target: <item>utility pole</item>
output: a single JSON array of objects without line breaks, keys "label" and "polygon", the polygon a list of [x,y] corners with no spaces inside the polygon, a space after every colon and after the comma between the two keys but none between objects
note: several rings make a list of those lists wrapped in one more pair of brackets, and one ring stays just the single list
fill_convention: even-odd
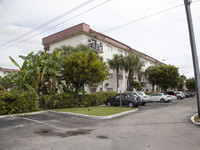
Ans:
[{"label": "utility pole", "polygon": [[196,85],[197,98],[198,114],[199,119],[200,117],[200,79],[199,68],[199,64],[198,60],[196,47],[194,33],[192,20],[190,7],[191,1],[192,0],[184,0],[185,7],[187,19],[189,32],[190,42],[192,55],[193,61],[194,75],[195,73]]}]

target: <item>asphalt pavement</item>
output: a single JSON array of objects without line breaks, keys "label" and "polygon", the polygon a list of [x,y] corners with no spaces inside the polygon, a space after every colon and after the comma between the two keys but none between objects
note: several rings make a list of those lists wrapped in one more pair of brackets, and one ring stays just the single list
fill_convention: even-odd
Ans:
[{"label": "asphalt pavement", "polygon": [[139,112],[129,114],[121,117],[108,120],[96,120],[76,117],[63,114],[57,114],[49,112],[47,113],[23,116],[0,118],[0,150],[79,150],[120,150],[124,149],[143,150],[199,150],[200,146],[200,128],[194,125],[190,121],[190,117],[197,112],[196,98],[187,98],[183,100],[179,100],[169,103],[149,103],[145,106],[139,107]]}]

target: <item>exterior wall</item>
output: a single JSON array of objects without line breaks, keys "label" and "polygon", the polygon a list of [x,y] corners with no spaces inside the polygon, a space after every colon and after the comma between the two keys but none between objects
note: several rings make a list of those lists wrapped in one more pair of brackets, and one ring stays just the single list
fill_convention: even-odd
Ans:
[{"label": "exterior wall", "polygon": [[[59,48],[64,45],[69,46],[76,46],[80,44],[89,44],[88,39],[92,39],[97,41],[97,43],[99,43],[101,42],[103,46],[103,53],[98,54],[103,57],[104,61],[107,62],[108,60],[113,58],[113,54],[122,54],[124,55],[128,53],[123,51],[123,50],[116,47],[110,44],[108,44],[102,41],[92,37],[85,34],[81,34],[64,40],[63,40],[56,43],[50,44],[50,52],[52,52],[55,48]],[[111,72],[112,76],[107,80],[106,80],[102,83],[98,83],[93,86],[94,87],[85,86],[85,91],[89,93],[94,92],[96,88],[96,91],[101,91],[99,90],[105,91],[109,90],[113,91],[117,91],[117,89],[116,70],[112,71],[114,70],[108,68],[110,74]],[[119,84],[122,89],[126,90],[126,75],[125,71],[119,71],[119,74],[123,76],[123,77],[124,78],[119,80]],[[110,84],[107,87],[106,85],[105,87],[106,83]]]},{"label": "exterior wall", "polygon": [[56,48],[59,48],[64,45],[67,46],[71,46],[75,47],[80,44],[83,43],[84,43],[85,38],[84,34],[81,34],[79,35],[65,39],[66,40],[62,40],[58,42],[50,44],[50,52],[54,52],[52,51]]},{"label": "exterior wall", "polygon": [[4,77],[7,73],[8,72],[2,71],[0,71],[0,77]]},{"label": "exterior wall", "polygon": [[[50,44],[50,52],[51,52],[56,48],[58,48],[64,45],[69,46],[76,46],[80,44],[89,44],[88,40],[90,39],[95,40],[98,45],[100,42],[103,47],[103,53],[99,53],[100,56],[102,56],[105,62],[108,62],[108,60],[113,58],[113,54],[122,54],[123,56],[128,55],[129,52],[126,51],[113,45],[98,39],[88,35],[82,33],[82,34],[77,35],[52,44]],[[85,90],[87,93],[91,93],[97,91],[117,91],[117,83],[116,70],[113,70],[108,67],[109,73],[112,75],[110,75],[108,80],[106,80],[102,83],[98,83],[91,87],[85,85]],[[122,78],[123,75],[123,78],[119,79],[119,86],[124,90],[126,90],[127,86],[127,75],[128,75],[125,71],[121,70],[120,69],[119,74]],[[155,65],[155,63],[150,62],[150,61],[143,58],[140,59],[144,62],[144,64],[142,68],[142,72],[146,72],[144,71],[150,66]],[[143,76],[141,80],[141,81],[146,83],[145,87],[143,87],[143,91],[151,91],[152,89],[151,85],[149,84],[148,83],[147,79]]]}]

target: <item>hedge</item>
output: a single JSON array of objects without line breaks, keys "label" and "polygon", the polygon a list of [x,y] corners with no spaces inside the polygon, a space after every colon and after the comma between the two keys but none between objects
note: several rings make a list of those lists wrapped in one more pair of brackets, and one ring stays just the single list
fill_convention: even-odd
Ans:
[{"label": "hedge", "polygon": [[[0,91],[0,115],[9,114],[19,113],[35,111],[39,110],[39,107],[46,109],[67,108],[71,108],[76,107],[76,102],[74,98],[74,95],[70,93],[59,94],[55,95],[44,95],[39,101],[39,97],[36,92],[26,91]],[[78,96],[79,104],[78,102],[78,107],[87,107],[100,105],[104,104],[106,99],[113,97],[117,94],[117,92],[109,91],[107,92],[102,91],[91,94],[86,94],[80,95]]]},{"label": "hedge", "polygon": [[39,109],[39,95],[38,97],[37,93],[30,91],[0,91],[0,115],[8,114],[19,113],[27,112],[38,111]]},{"label": "hedge", "polygon": [[[71,108],[76,107],[76,102],[73,94],[65,93],[66,94],[50,95],[44,95],[41,100],[41,107],[46,108],[44,109],[49,109],[66,108]],[[78,98],[79,104],[78,102],[78,107],[87,107],[100,105],[104,104],[105,100],[109,98],[113,97],[118,93],[116,92],[98,92],[91,94],[87,94],[79,95]]]}]

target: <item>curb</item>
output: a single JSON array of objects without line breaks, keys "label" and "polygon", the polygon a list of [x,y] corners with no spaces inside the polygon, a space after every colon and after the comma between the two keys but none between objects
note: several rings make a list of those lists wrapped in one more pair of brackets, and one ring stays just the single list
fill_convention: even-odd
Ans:
[{"label": "curb", "polygon": [[134,110],[132,110],[120,113],[114,115],[106,116],[93,116],[80,114],[76,113],[64,112],[59,112],[50,110],[49,112],[61,114],[65,114],[77,117],[91,119],[101,120],[110,119],[122,116],[128,114],[135,112],[137,112],[140,110],[137,108]]},{"label": "curb", "polygon": [[200,127],[200,123],[199,123],[194,120],[194,117],[198,114],[194,114],[191,118],[192,119],[190,119],[193,124],[199,127]]},{"label": "curb", "polygon": [[18,114],[6,115],[0,116],[0,120],[2,118],[10,117],[14,117],[27,116],[37,114],[43,114],[50,111],[46,110],[44,111],[32,112],[28,113]]}]

